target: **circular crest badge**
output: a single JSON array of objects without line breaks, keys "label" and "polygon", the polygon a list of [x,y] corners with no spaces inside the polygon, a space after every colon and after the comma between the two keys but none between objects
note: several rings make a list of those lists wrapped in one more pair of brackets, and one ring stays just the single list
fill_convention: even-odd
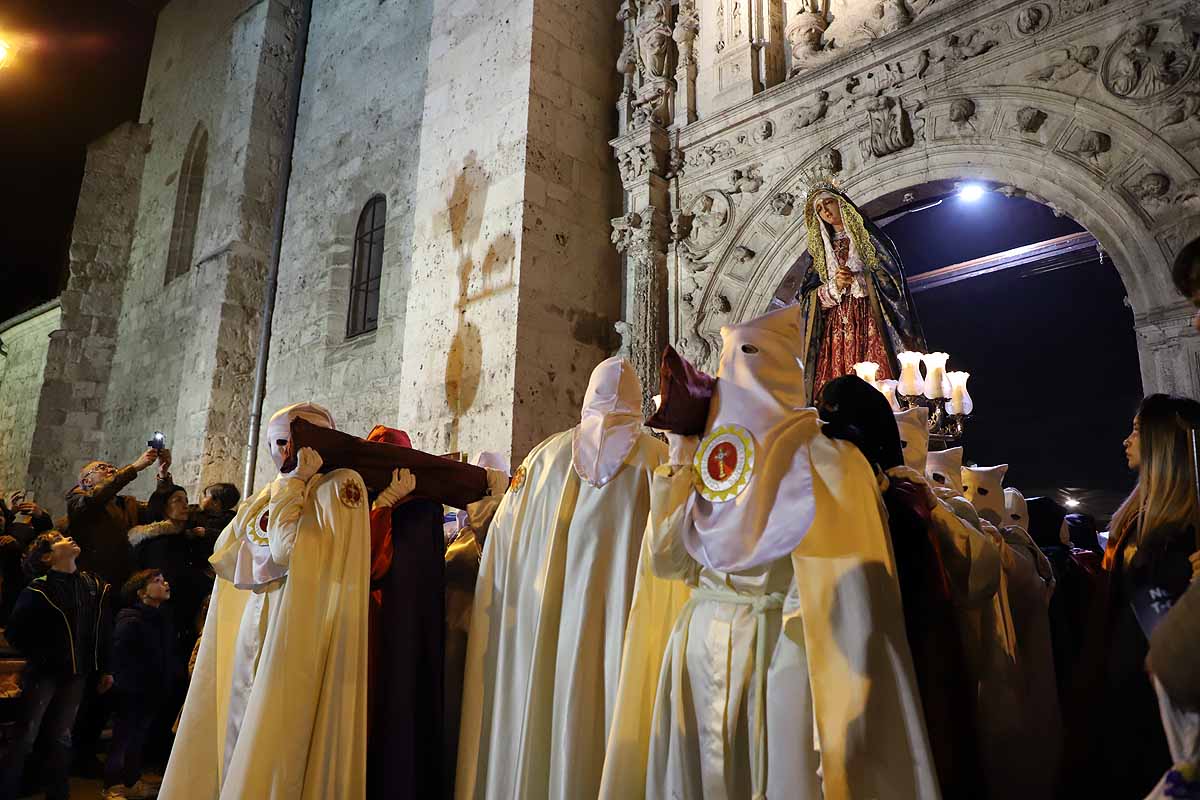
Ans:
[{"label": "circular crest badge", "polygon": [[694,468],[699,478],[698,490],[704,498],[712,502],[724,502],[737,497],[749,483],[754,466],[755,450],[752,435],[746,428],[735,425],[725,425],[716,429],[701,442],[694,459]]}]

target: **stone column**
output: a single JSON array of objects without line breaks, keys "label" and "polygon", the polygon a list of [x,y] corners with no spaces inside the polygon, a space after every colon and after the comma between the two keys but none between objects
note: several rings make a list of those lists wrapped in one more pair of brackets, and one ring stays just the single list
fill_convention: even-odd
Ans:
[{"label": "stone column", "polygon": [[783,1],[779,0],[705,0],[704,25],[711,19],[714,29],[715,42],[711,69],[705,69],[706,76],[701,82],[706,94],[711,98],[711,103],[704,103],[708,113],[737,104],[782,81],[785,75]]},{"label": "stone column", "polygon": [[1144,394],[1163,392],[1193,397],[1200,396],[1200,337],[1192,328],[1193,309],[1189,303],[1180,303],[1137,315],[1134,321],[1140,358]]},{"label": "stone column", "polygon": [[626,289],[623,321],[619,327],[623,340],[622,351],[634,366],[643,386],[644,408],[649,414],[653,411],[652,396],[657,393],[659,366],[662,352],[668,341],[667,252],[670,236],[668,180],[665,176],[669,161],[669,142],[667,130],[650,122],[613,142],[626,194],[627,214],[613,220],[612,244],[625,256]]},{"label": "stone column", "polygon": [[682,127],[697,120],[697,111],[696,84],[698,72],[696,49],[700,23],[695,0],[681,0],[680,6],[673,33],[673,37],[678,49],[678,61],[675,76],[676,88],[674,118],[674,127]]}]

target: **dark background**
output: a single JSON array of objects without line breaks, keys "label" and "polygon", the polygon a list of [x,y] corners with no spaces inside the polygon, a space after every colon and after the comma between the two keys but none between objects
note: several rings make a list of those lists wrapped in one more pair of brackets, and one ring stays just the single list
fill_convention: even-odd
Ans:
[{"label": "dark background", "polygon": [[[1052,493],[1081,500],[1080,509],[1105,518],[1133,486],[1134,476],[1127,468],[1122,443],[1129,431],[1142,391],[1132,312],[1125,304],[1125,288],[1109,257],[1042,273],[1033,265],[998,271],[913,294],[930,350],[950,353],[950,367],[971,372],[969,388],[976,407],[963,442],[966,462],[986,466],[1009,463],[1005,484],[1021,489],[1027,496]],[[1056,218],[1046,206],[989,192],[972,204],[950,195],[937,207],[903,216],[884,228],[897,244],[910,275],[1084,230],[1067,217]]]},{"label": "dark background", "polygon": [[65,285],[70,235],[86,154],[86,145],[123,122],[138,116],[158,8],[165,3],[124,0],[5,0],[0,5],[0,37],[18,50],[0,75],[0,224],[0,321],[54,298]]}]

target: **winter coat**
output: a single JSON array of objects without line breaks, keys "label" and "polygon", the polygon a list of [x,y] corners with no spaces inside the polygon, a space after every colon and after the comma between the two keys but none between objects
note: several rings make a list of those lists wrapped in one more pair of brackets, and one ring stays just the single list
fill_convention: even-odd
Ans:
[{"label": "winter coat", "polygon": [[117,616],[113,637],[111,670],[114,680],[114,688],[126,697],[141,696],[149,700],[161,699],[168,694],[182,674],[181,665],[175,653],[175,634],[174,625],[169,608],[148,606],[140,601],[122,610]]},{"label": "winter coat", "polygon": [[[126,581],[132,572],[130,548],[126,538],[128,531],[140,523],[148,521],[145,503],[117,493],[135,479],[138,473],[132,466],[119,470],[108,480],[88,491],[78,486],[71,489],[66,496],[70,533],[83,550],[78,562],[81,568],[94,572],[118,588]],[[168,475],[165,480],[160,477],[160,485],[170,484]]]},{"label": "winter coat", "polygon": [[111,620],[108,609],[109,584],[92,574],[81,571],[69,574],[53,572],[36,578],[22,590],[8,622],[4,635],[29,660],[29,666],[40,672],[64,676],[108,672],[111,638]]}]

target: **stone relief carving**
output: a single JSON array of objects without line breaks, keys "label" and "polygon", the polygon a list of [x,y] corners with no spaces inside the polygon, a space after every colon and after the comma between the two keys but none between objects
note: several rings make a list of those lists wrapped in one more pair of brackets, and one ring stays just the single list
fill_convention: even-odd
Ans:
[{"label": "stone relief carving", "polygon": [[1095,63],[1099,56],[1099,48],[1095,46],[1085,46],[1081,47],[1068,47],[1053,52],[1047,65],[1027,74],[1028,79],[1045,83],[1058,83],[1067,79],[1080,72],[1089,73],[1096,73]]},{"label": "stone relief carving", "polygon": [[715,45],[715,50],[718,54],[722,53],[726,45],[724,37],[725,25],[725,13],[724,0],[718,0],[716,12],[716,28],[718,32],[718,39]]},{"label": "stone relief carving", "polygon": [[1068,215],[1055,204],[1049,201],[1043,197],[1034,193],[1009,185],[999,187],[994,191],[1007,197],[1016,197],[1025,198],[1045,206],[1051,210],[1055,217],[1061,218]]},{"label": "stone relief carving", "polygon": [[792,127],[796,130],[801,130],[808,127],[825,118],[829,108],[829,94],[825,91],[819,91],[814,103],[798,110],[794,111],[796,118]]},{"label": "stone relief carving", "polygon": [[774,123],[769,119],[761,119],[754,127],[752,134],[753,141],[757,143],[761,143],[771,139],[774,133]]},{"label": "stone relief carving", "polygon": [[690,236],[692,227],[692,216],[680,210],[674,210],[672,213],[671,224],[670,228],[672,241],[678,243],[686,239]]},{"label": "stone relief carving", "polygon": [[843,167],[843,159],[841,151],[837,148],[831,146],[824,149],[817,154],[814,160],[814,168],[822,172],[827,175],[835,175],[841,172]]},{"label": "stone relief carving", "polygon": [[1024,133],[1035,133],[1040,129],[1047,119],[1047,115],[1039,109],[1031,106],[1027,106],[1018,110],[1017,115],[1017,130]]},{"label": "stone relief carving", "polygon": [[683,174],[686,162],[684,151],[677,147],[672,147],[668,153],[668,172],[666,177],[675,177]]},{"label": "stone relief carving", "polygon": [[1094,130],[1088,130],[1083,132],[1076,144],[1066,147],[1067,151],[1094,162],[1098,162],[1101,155],[1110,151],[1112,144],[1111,137],[1106,133]]},{"label": "stone relief carving", "polygon": [[1200,92],[1184,92],[1169,104],[1162,118],[1161,124],[1164,129],[1195,120],[1200,118]]},{"label": "stone relief carving", "polygon": [[733,257],[740,263],[746,263],[753,259],[756,255],[755,251],[743,245],[740,245],[733,249]]},{"label": "stone relief carving", "polygon": [[1024,35],[1031,35],[1037,33],[1046,28],[1050,21],[1051,13],[1049,7],[1042,3],[1037,3],[1022,10],[1017,16],[1017,30]]},{"label": "stone relief carving", "polygon": [[773,212],[778,215],[785,216],[792,214],[794,209],[797,198],[795,194],[788,192],[782,192],[777,194],[772,198],[771,205]]},{"label": "stone relief carving", "polygon": [[679,340],[679,348],[682,355],[699,368],[703,368],[706,364],[711,353],[711,347],[705,338],[697,331],[693,329],[689,335]]},{"label": "stone relief carving", "polygon": [[702,255],[707,253],[724,235],[732,219],[732,205],[728,195],[718,190],[708,190],[700,195],[686,207],[686,214],[691,218],[691,226],[689,234],[684,241],[684,245],[692,255]]},{"label": "stone relief carving", "polygon": [[709,305],[709,313],[713,315],[721,315],[729,313],[732,309],[732,305],[729,299],[724,295],[720,293],[715,293],[712,298]]},{"label": "stone relief carving", "polygon": [[637,212],[627,212],[626,214],[611,220],[613,231],[610,238],[611,242],[620,253],[626,252],[632,246],[634,233],[642,227],[642,217]]},{"label": "stone relief carving", "polygon": [[1168,94],[1193,72],[1196,61],[1196,50],[1194,38],[1186,25],[1163,21],[1136,24],[1120,36],[1107,50],[1101,70],[1101,79],[1106,89],[1117,98],[1144,104],[1153,103]]},{"label": "stone relief carving", "polygon": [[1064,18],[1068,18],[1092,11],[1107,5],[1108,0],[1061,0],[1060,5],[1060,13]]},{"label": "stone relief carving", "polygon": [[627,186],[635,180],[649,173],[658,171],[657,157],[652,146],[648,144],[632,146],[618,155],[618,165],[623,184]]},{"label": "stone relief carving", "polygon": [[960,63],[984,54],[999,45],[1011,39],[1011,34],[1003,24],[997,23],[985,28],[976,28],[965,34],[954,33],[947,36],[945,42],[946,57]]},{"label": "stone relief carving", "polygon": [[870,135],[860,143],[863,150],[864,160],[872,156],[879,158],[899,152],[913,145],[915,141],[910,118],[901,101],[886,96],[873,98],[867,108]]},{"label": "stone relief carving", "polygon": [[1190,212],[1200,211],[1200,179],[1189,180],[1177,191],[1173,191],[1173,182],[1169,176],[1160,172],[1148,172],[1124,187],[1134,197],[1145,210],[1156,217],[1152,222],[1157,224],[1161,215],[1166,212],[1179,209]]},{"label": "stone relief carving", "polygon": [[794,76],[816,65],[829,56],[825,51],[824,35],[829,25],[826,12],[822,9],[820,3],[808,0],[789,22],[785,31],[785,37],[791,50],[792,62],[789,76]]},{"label": "stone relief carving", "polygon": [[676,78],[676,97],[675,120],[676,124],[685,125],[697,119],[696,102],[698,64],[695,55],[695,41],[699,34],[700,26],[699,15],[695,5],[695,0],[680,0],[679,9],[672,35],[678,50]]},{"label": "stone relief carving", "polygon": [[976,113],[976,105],[974,101],[968,98],[956,98],[951,102],[949,110],[949,120],[960,127],[969,123],[974,117]]},{"label": "stone relief carving", "polygon": [[678,58],[679,66],[691,65],[695,62],[694,43],[700,29],[699,15],[695,7],[695,0],[682,0],[679,13],[672,34],[678,48]]},{"label": "stone relief carving", "polygon": [[739,169],[733,169],[729,177],[730,194],[747,193],[756,193],[761,187],[764,181],[758,171],[760,164],[755,164]]},{"label": "stone relief carving", "polygon": [[723,140],[690,149],[685,156],[685,169],[695,167],[708,168],[736,156],[736,150],[731,142],[727,140]]},{"label": "stone relief carving", "polygon": [[878,4],[873,12],[878,22],[872,23],[864,23],[861,29],[862,34],[871,39],[881,38],[896,32],[906,27],[911,23],[913,18],[903,0],[884,0]]},{"label": "stone relief carving", "polygon": [[672,65],[673,53],[673,31],[670,25],[671,7],[669,0],[641,0],[634,34],[637,45],[638,64],[642,85],[634,102],[636,111],[640,119],[653,119],[656,123],[665,126],[671,123],[673,93],[675,88]]},{"label": "stone relief carving", "polygon": [[1151,203],[1165,196],[1171,185],[1170,177],[1162,173],[1152,172],[1144,175],[1137,181],[1128,187],[1135,196],[1144,203]]}]

